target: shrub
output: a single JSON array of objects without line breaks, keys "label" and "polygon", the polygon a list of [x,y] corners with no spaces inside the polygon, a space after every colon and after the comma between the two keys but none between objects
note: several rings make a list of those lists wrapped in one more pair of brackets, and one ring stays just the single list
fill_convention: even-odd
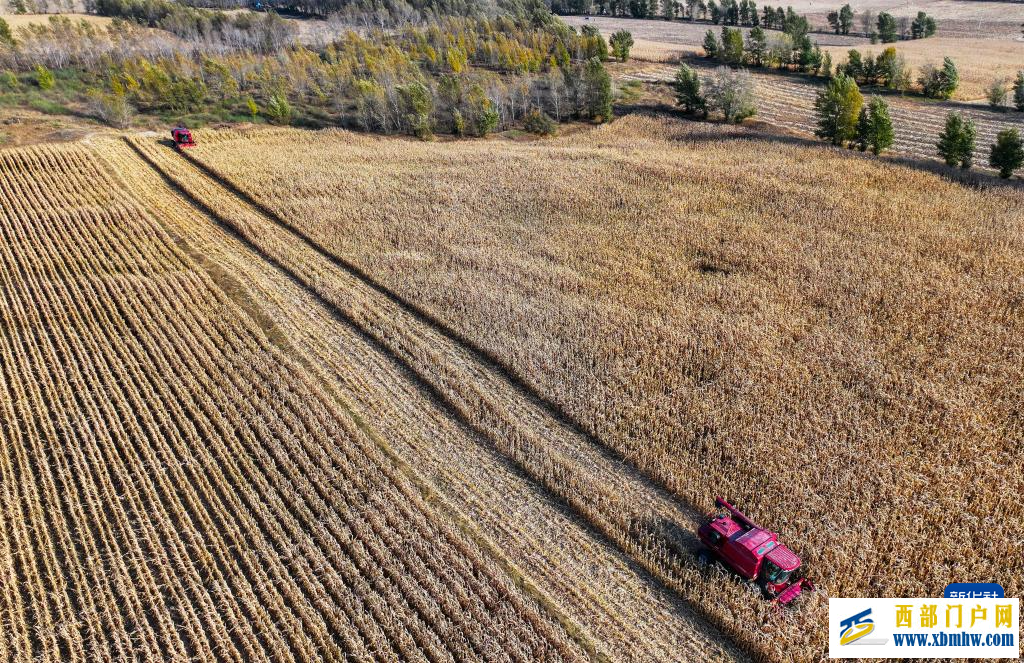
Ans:
[{"label": "shrub", "polygon": [[398,90],[406,125],[410,132],[422,140],[432,139],[432,122],[431,117],[433,110],[433,99],[429,89],[420,81],[398,86]]},{"label": "shrub", "polygon": [[815,109],[818,116],[818,127],[815,132],[818,136],[829,140],[835,145],[841,145],[855,137],[860,110],[863,104],[863,98],[854,79],[843,73],[838,73],[818,96],[815,102]]},{"label": "shrub", "polygon": [[1024,148],[1019,131],[1015,129],[1005,129],[997,134],[996,142],[991,146],[989,163],[994,168],[998,169],[1000,177],[1009,178],[1024,162]]},{"label": "shrub", "polygon": [[958,165],[965,170],[970,168],[972,164],[976,133],[976,129],[973,121],[964,118],[960,113],[948,113],[943,131],[940,133],[937,145],[938,153],[942,156],[947,165],[954,166]]},{"label": "shrub", "polygon": [[719,67],[709,76],[704,77],[702,83],[708,109],[720,111],[727,122],[739,122],[756,113],[753,82],[748,72],[741,70],[734,70],[728,67]]},{"label": "shrub", "polygon": [[128,101],[122,87],[118,86],[111,92],[95,89],[88,92],[92,113],[102,121],[115,128],[124,129],[130,126],[134,110]]},{"label": "shrub", "polygon": [[43,65],[40,64],[35,67],[35,76],[36,82],[40,89],[48,90],[54,87],[55,83],[55,77],[52,71]]},{"label": "shrub", "polygon": [[6,44],[10,46],[14,46],[14,39],[9,24],[0,16],[0,44]]},{"label": "shrub", "polygon": [[289,125],[292,119],[293,111],[286,95],[282,92],[275,92],[269,97],[265,106],[264,113],[271,123],[281,125]]},{"label": "shrub", "polygon": [[1013,104],[1017,111],[1024,111],[1024,72],[1018,71],[1013,84]]},{"label": "shrub", "polygon": [[989,106],[997,110],[1005,110],[1005,104],[1008,94],[1008,90],[1003,80],[996,80],[986,89],[986,96]]},{"label": "shrub", "polygon": [[556,122],[542,110],[535,107],[526,113],[523,120],[524,129],[529,132],[539,135],[552,135],[556,132],[557,126]]},{"label": "shrub", "polygon": [[11,71],[7,70],[7,71],[0,72],[0,89],[11,91],[15,91],[20,88],[20,84],[16,75]]},{"label": "shrub", "polygon": [[624,62],[628,59],[631,48],[634,44],[634,40],[630,32],[625,30],[619,30],[611,35],[609,42],[613,56],[619,60]]},{"label": "shrub", "polygon": [[480,85],[474,85],[471,89],[468,96],[468,105],[472,120],[472,125],[475,135],[482,137],[492,132],[497,128],[499,121],[499,115],[492,100],[488,98]]},{"label": "shrub", "polygon": [[259,108],[257,104],[253,98],[250,95],[246,100],[246,105],[250,115],[252,121],[255,122],[259,113]]},{"label": "shrub", "polygon": [[202,81],[185,75],[174,80],[168,91],[166,101],[172,110],[182,113],[195,112],[203,107],[206,94],[206,88]]}]

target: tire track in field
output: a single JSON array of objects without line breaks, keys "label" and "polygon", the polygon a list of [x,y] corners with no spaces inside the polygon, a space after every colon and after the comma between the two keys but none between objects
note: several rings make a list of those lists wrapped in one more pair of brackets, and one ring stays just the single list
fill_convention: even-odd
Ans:
[{"label": "tire track in field", "polygon": [[[438,328],[431,319],[296,232],[284,220],[253,203],[191,157],[182,158],[150,141],[134,140],[128,144],[180,194],[309,293],[338,320],[350,326],[369,345],[403,370],[420,391],[503,455],[527,481],[585,521],[602,545],[612,544],[648,572],[684,597],[691,609],[700,615],[701,629],[732,638],[750,652],[758,647],[745,637],[745,632],[718,618],[693,597],[709,589],[687,587],[697,571],[689,551],[697,542],[691,531],[703,515],[676,500],[635,469],[625,464],[599,442],[579,433],[566,419],[488,358],[459,342],[455,335]],[[226,218],[221,202],[236,208],[233,218]],[[665,567],[657,562],[671,560]]]}]

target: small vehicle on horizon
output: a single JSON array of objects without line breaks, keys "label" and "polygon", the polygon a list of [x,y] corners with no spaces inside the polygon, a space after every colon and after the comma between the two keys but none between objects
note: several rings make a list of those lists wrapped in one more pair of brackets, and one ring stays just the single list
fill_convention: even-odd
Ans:
[{"label": "small vehicle on horizon", "polygon": [[171,135],[176,149],[180,150],[192,147],[196,144],[192,135],[189,129],[183,125],[178,125],[171,130]]}]

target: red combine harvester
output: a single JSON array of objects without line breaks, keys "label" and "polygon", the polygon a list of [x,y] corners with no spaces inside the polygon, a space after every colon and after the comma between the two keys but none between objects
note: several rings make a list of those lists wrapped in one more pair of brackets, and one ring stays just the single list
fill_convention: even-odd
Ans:
[{"label": "red combine harvester", "polygon": [[800,573],[801,560],[794,552],[779,542],[777,534],[760,527],[724,499],[717,497],[715,504],[727,510],[727,514],[720,514],[698,529],[698,536],[702,543],[726,566],[747,580],[759,582],[768,594],[774,597],[779,604],[785,605],[793,601],[805,587],[809,592],[815,589],[813,583]]},{"label": "red combine harvester", "polygon": [[180,150],[194,146],[195,142],[191,133],[187,128],[182,125],[179,125],[171,130],[172,139],[176,149]]}]

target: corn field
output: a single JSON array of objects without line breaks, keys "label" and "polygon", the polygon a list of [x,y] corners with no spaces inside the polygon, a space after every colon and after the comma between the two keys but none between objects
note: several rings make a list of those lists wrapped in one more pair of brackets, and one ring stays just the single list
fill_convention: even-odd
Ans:
[{"label": "corn field", "polygon": [[[936,596],[951,579],[988,578],[1019,595],[1024,451],[1019,386],[1024,378],[1022,208],[1018,192],[965,188],[923,173],[827,148],[785,145],[740,128],[631,116],[607,126],[545,141],[464,141],[429,144],[336,131],[244,130],[197,132],[198,146],[181,156],[150,135],[0,152],[0,407],[4,410],[0,473],[0,660],[370,660],[815,661],[824,657],[827,596]],[[721,493],[796,549],[819,588],[783,612],[719,566],[699,562],[695,530]]]},{"label": "corn field", "polygon": [[0,153],[0,407],[2,415],[0,531],[0,661],[583,660],[588,655],[555,617],[508,576],[504,560],[483,549],[477,536],[432,502],[383,440],[371,434],[333,393],[282,352],[154,216],[128,196],[106,163],[85,147],[28,148]]},{"label": "corn field", "polygon": [[[942,161],[936,147],[949,113],[958,113],[975,123],[977,134],[973,156],[974,168],[995,172],[989,165],[990,148],[999,132],[1005,129],[1024,130],[1024,116],[1020,113],[995,110],[980,104],[971,105],[918,100],[910,97],[885,97],[890,109],[894,131],[893,154],[914,159]],[[816,82],[751,71],[751,75],[756,83],[757,118],[794,133],[813,138],[817,125],[817,117],[814,108],[815,99],[823,87]],[[641,71],[623,75],[622,80],[670,84],[679,68],[666,66],[651,66]],[[870,95],[870,88],[864,88],[865,97]]]},{"label": "corn field", "polygon": [[[431,394],[503,455],[686,601],[703,620],[758,658],[815,660],[823,649],[824,596],[936,595],[951,577],[992,577],[1016,589],[1024,554],[1013,533],[1023,519],[1015,494],[1021,490],[1020,347],[1021,204],[1013,192],[970,190],[930,175],[822,149],[780,145],[741,130],[628,117],[611,127],[542,143],[485,142],[421,145],[328,132],[310,134],[287,130],[206,134],[190,161],[165,165],[176,184],[203,199],[219,181],[256,205],[223,221],[298,274],[301,281],[427,385]],[[693,560],[690,533],[716,494],[725,494],[787,536],[824,590],[781,617]],[[353,273],[384,289],[373,296]],[[983,536],[985,548],[962,545]]]}]

